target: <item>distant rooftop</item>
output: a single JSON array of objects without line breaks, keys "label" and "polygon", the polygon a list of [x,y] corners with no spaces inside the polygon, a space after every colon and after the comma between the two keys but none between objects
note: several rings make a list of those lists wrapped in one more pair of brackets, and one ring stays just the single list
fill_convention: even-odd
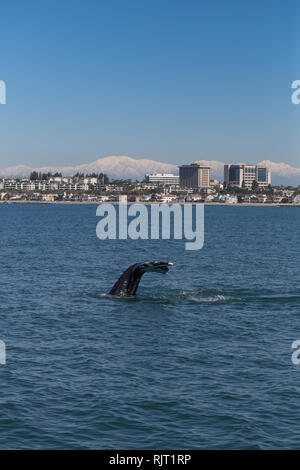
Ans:
[{"label": "distant rooftop", "polygon": [[152,173],[150,174],[146,174],[146,176],[150,176],[163,177],[173,177],[178,175],[163,173]]},{"label": "distant rooftop", "polygon": [[207,169],[210,169],[210,167],[208,166],[201,165],[197,163],[190,163],[192,164],[179,165],[179,168],[184,168],[195,167]]}]

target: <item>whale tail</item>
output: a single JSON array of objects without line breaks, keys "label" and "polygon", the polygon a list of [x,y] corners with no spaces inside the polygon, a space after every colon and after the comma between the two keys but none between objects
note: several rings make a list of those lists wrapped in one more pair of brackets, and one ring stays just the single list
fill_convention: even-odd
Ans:
[{"label": "whale tail", "polygon": [[116,282],[108,294],[115,296],[130,296],[135,295],[142,277],[145,272],[158,272],[164,274],[168,272],[169,268],[174,263],[158,261],[154,261],[152,262],[136,263],[128,268],[120,277]]}]

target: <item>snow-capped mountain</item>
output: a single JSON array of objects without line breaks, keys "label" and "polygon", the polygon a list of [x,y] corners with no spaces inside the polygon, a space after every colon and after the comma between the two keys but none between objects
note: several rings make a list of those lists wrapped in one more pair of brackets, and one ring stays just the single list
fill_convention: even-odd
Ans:
[{"label": "snow-capped mountain", "polygon": [[[61,173],[65,176],[71,176],[78,172],[85,173],[105,173],[111,178],[119,179],[126,178],[141,180],[146,173],[171,173],[178,174],[178,165],[158,162],[150,159],[136,159],[126,156],[110,156],[96,160],[92,163],[73,166],[47,166],[36,168],[32,168],[25,165],[13,166],[0,170],[0,177],[28,177],[32,171],[45,172],[49,172],[53,173],[57,172]],[[294,185],[300,185],[300,168],[295,168],[285,163],[276,163],[269,160],[265,160],[258,163],[262,165],[269,167],[272,173],[272,184]],[[224,167],[224,162],[213,160],[200,160],[196,163],[211,167],[211,177],[223,181]]]},{"label": "snow-capped mountain", "polygon": [[72,176],[78,172],[87,174],[88,173],[98,173],[102,172],[107,174],[111,178],[121,178],[142,179],[146,173],[171,173],[178,172],[178,167],[172,164],[162,163],[148,159],[136,159],[125,156],[110,156],[96,160],[92,163],[73,166],[58,167],[60,166],[47,166],[36,168],[32,168],[28,166],[15,166],[6,168],[0,171],[0,177],[17,177],[15,176],[26,177],[33,171],[45,173],[49,172],[53,173],[58,172],[63,174],[63,176]]}]

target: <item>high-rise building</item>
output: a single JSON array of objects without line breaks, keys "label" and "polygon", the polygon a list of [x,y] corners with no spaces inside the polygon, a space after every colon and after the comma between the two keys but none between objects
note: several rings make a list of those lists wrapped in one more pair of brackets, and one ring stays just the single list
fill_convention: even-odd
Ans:
[{"label": "high-rise building", "polygon": [[179,166],[179,176],[180,186],[184,188],[193,188],[197,189],[206,188],[210,186],[210,167],[202,166],[196,163],[191,163],[193,164]]},{"label": "high-rise building", "polygon": [[251,188],[255,180],[257,182],[259,187],[267,187],[271,182],[271,174],[270,170],[266,167],[261,166],[257,165],[233,164],[224,165],[224,180],[225,184],[234,186]]}]

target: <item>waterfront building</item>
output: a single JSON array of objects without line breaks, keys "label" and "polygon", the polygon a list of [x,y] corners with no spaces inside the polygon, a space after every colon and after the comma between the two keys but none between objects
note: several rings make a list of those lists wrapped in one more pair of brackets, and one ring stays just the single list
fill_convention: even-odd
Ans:
[{"label": "waterfront building", "polygon": [[146,174],[145,177],[145,182],[163,186],[166,185],[179,185],[179,175],[169,174],[153,173],[155,174]]},{"label": "waterfront building", "polygon": [[271,184],[271,174],[270,170],[266,167],[258,165],[232,164],[225,164],[224,167],[224,181],[226,185],[236,186],[241,187],[252,188],[253,182],[257,182],[259,187],[266,187]]},{"label": "waterfront building", "polygon": [[202,166],[196,163],[193,163],[189,165],[183,165],[179,166],[179,180],[181,188],[193,188],[197,189],[206,188],[210,187],[210,167]]}]

